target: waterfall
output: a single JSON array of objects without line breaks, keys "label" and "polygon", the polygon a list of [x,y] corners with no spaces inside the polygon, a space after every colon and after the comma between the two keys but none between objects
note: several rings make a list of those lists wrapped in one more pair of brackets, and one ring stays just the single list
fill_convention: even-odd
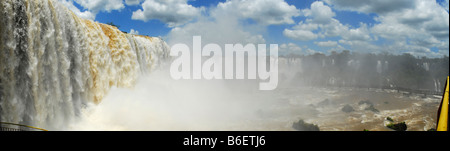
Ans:
[{"label": "waterfall", "polygon": [[429,69],[429,63],[428,62],[424,62],[423,65],[423,69],[424,67],[425,71],[429,71],[430,67]]},{"label": "waterfall", "polygon": [[445,88],[441,87],[441,83],[439,79],[433,79],[434,81],[434,86],[435,92],[442,92],[442,88],[443,89]]},{"label": "waterfall", "polygon": [[294,58],[293,60],[292,58],[291,64],[292,70],[297,72],[299,73],[303,73],[302,60],[303,59],[298,58]]},{"label": "waterfall", "polygon": [[381,61],[377,61],[377,64],[376,69],[377,73],[381,74],[382,72],[382,62]]},{"label": "waterfall", "polygon": [[387,61],[385,61],[384,66],[384,71],[388,71],[389,69],[389,62]]},{"label": "waterfall", "polygon": [[435,92],[440,92],[439,89],[441,88],[438,87],[437,80],[436,79],[432,79],[434,80],[434,86]]},{"label": "waterfall", "polygon": [[331,86],[335,86],[336,80],[336,78],[334,77],[330,77],[328,81],[328,82]]},{"label": "waterfall", "polygon": [[45,128],[60,128],[80,114],[81,109],[90,103],[98,104],[113,86],[126,88],[133,87],[139,75],[155,69],[167,58],[169,49],[167,45],[162,39],[128,34],[123,33],[115,27],[80,18],[61,4],[55,0],[1,0],[0,5],[0,81],[0,120],[4,122],[18,123],[37,126]]},{"label": "waterfall", "polygon": [[348,68],[349,67],[353,67],[354,61],[355,60],[349,60],[347,63]]}]

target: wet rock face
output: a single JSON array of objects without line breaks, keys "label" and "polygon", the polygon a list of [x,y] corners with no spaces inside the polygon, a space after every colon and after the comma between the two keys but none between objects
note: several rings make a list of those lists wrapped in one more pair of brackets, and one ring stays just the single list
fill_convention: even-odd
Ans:
[{"label": "wet rock face", "polygon": [[367,100],[362,100],[364,101],[361,101],[357,104],[361,106],[365,106],[364,109],[364,110],[369,111],[371,111],[375,113],[379,113],[380,111],[374,107],[374,105],[371,101]]},{"label": "wet rock face", "polygon": [[374,112],[375,113],[379,113],[380,111],[373,106],[375,105],[370,105],[370,106],[365,108],[365,110]]},{"label": "wet rock face", "polygon": [[369,100],[363,100],[359,102],[358,105],[362,105],[366,104],[370,106],[371,105],[375,105]]},{"label": "wet rock face", "polygon": [[387,127],[396,131],[405,131],[407,130],[407,126],[405,122],[400,122],[402,123],[393,124],[395,123],[388,124]]}]

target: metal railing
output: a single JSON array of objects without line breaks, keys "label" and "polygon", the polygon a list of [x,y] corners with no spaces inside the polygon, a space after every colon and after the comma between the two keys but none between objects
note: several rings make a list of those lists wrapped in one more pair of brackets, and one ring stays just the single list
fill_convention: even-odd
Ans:
[{"label": "metal railing", "polygon": [[19,124],[4,122],[0,122],[0,131],[49,131],[45,129],[44,129],[31,126]]}]

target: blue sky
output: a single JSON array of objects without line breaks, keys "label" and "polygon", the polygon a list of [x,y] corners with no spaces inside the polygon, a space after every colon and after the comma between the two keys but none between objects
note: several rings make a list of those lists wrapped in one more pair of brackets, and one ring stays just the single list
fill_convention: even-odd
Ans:
[{"label": "blue sky", "polygon": [[364,52],[375,53],[388,52],[393,54],[410,53],[417,56],[440,57],[449,54],[448,5],[448,0],[394,0],[390,1],[378,0],[357,1],[352,0],[218,0],[83,0],[59,0],[80,16],[103,23],[112,22],[120,26],[120,30],[130,32],[132,29],[142,35],[147,35],[157,37],[162,37],[171,44],[192,41],[192,35],[201,35],[205,41],[219,43],[256,43],[279,44],[281,54],[309,54],[318,52],[327,54],[332,51],[350,50],[356,52]]}]

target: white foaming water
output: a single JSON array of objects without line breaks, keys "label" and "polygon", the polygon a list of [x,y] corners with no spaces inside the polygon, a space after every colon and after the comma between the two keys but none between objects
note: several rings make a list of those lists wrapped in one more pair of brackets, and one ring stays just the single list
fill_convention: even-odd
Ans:
[{"label": "white foaming water", "polygon": [[[177,81],[170,78],[168,70],[158,70],[140,78],[135,88],[113,88],[99,105],[93,105],[83,109],[80,120],[71,124],[66,130],[179,130],[183,131],[200,130],[252,130],[292,130],[292,123],[302,119],[309,123],[317,124],[321,130],[360,130],[366,128],[372,130],[388,130],[383,123],[386,117],[390,117],[398,121],[406,121],[410,130],[420,130],[432,128],[435,117],[428,112],[434,112],[433,106],[438,105],[439,99],[427,98],[428,101],[421,101],[420,97],[398,99],[389,97],[402,96],[397,93],[373,92],[364,90],[353,90],[318,88],[282,88],[275,91],[266,92],[250,91],[255,88],[244,81],[237,83],[224,80],[219,81],[197,80],[185,80]],[[367,104],[360,105],[359,100],[370,99],[381,112],[377,113],[366,110]],[[346,113],[340,110],[347,104],[352,106],[356,110],[351,113]],[[329,103],[321,106],[321,102],[326,99],[330,99]]]},{"label": "white foaming water", "polygon": [[437,82],[437,80],[436,79],[432,79],[434,80],[434,87],[436,92],[439,92],[439,88]]},{"label": "white foaming water", "polygon": [[133,87],[140,73],[146,73],[157,67],[168,55],[168,47],[162,39],[126,34],[114,27],[79,18],[56,0],[1,0],[0,5],[0,81],[4,90],[0,93],[0,117],[3,122],[21,123],[51,129],[58,129],[63,127],[72,120],[75,116],[80,114],[81,109],[89,103],[100,103],[103,98],[112,86],[123,87]]},{"label": "white foaming water", "polygon": [[131,89],[123,88],[113,88],[109,94],[104,99],[100,105],[94,105],[90,108],[83,109],[81,120],[71,125],[68,130],[184,130],[251,130],[250,124],[245,124],[245,122],[256,118],[255,114],[258,109],[264,109],[263,105],[268,98],[259,97],[245,92],[241,92],[230,89],[237,86],[221,80],[217,81],[201,80],[181,80],[179,81],[171,79],[168,71],[164,70],[159,70],[139,79],[136,87]]},{"label": "white foaming water", "polygon": [[424,62],[423,65],[423,67],[425,71],[429,71],[430,70],[429,63],[428,62]]},{"label": "white foaming water", "polygon": [[384,66],[384,70],[387,71],[389,70],[389,62],[387,61],[385,61]]},{"label": "white foaming water", "polygon": [[381,61],[377,61],[377,66],[376,67],[377,73],[381,74],[382,72],[382,62]]}]

